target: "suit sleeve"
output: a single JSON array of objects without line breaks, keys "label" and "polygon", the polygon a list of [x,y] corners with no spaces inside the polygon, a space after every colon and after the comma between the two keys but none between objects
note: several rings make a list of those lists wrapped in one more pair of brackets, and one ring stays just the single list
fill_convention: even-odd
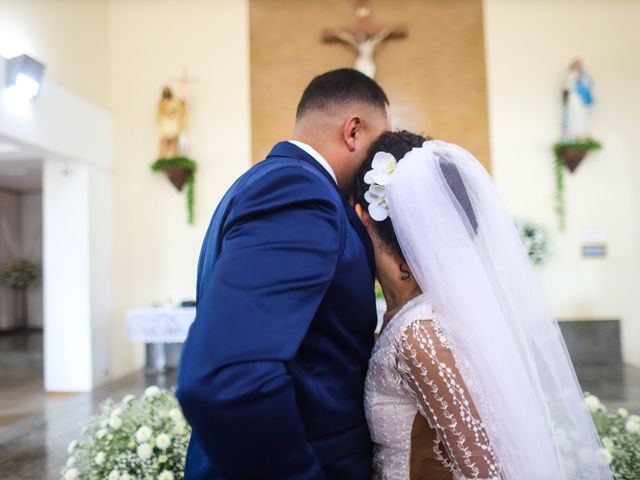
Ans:
[{"label": "suit sleeve", "polygon": [[178,398],[207,455],[225,479],[243,478],[316,479],[325,478],[320,465],[308,443],[298,409],[292,380],[284,364],[294,357],[334,276],[340,244],[338,207],[328,185],[320,178],[298,167],[291,167],[251,186],[232,207],[224,228],[221,250],[211,275],[202,287],[195,320],[184,348],[179,383]]}]

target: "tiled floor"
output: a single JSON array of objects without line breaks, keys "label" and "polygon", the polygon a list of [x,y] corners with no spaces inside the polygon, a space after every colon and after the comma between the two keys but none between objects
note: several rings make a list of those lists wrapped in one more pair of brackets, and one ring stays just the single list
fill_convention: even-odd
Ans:
[{"label": "tiled floor", "polygon": [[60,398],[48,397],[43,390],[42,357],[42,332],[31,331],[9,334],[4,332],[0,337],[0,384],[2,388],[0,396],[0,428],[41,411],[47,403],[57,402]]},{"label": "tiled floor", "polygon": [[607,407],[611,410],[623,407],[636,414],[640,414],[640,369],[630,366],[621,364],[615,365],[597,366],[576,365],[576,372],[583,390],[591,393],[602,399]]},{"label": "tiled floor", "polygon": [[78,435],[80,424],[99,410],[99,404],[108,398],[120,399],[128,393],[141,394],[147,386],[153,384],[166,387],[175,385],[175,370],[164,374],[148,374],[141,371],[99,388],[93,392],[79,395],[58,402],[46,402],[42,411],[10,426],[0,429],[0,479],[29,480],[60,479],[61,468],[67,459],[66,448],[69,442]]}]

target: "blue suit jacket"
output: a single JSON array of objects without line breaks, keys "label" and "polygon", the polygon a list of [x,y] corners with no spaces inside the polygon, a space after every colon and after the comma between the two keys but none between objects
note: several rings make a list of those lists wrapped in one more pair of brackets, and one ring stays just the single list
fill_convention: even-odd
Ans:
[{"label": "blue suit jacket", "polygon": [[203,243],[198,269],[197,315],[184,346],[178,378],[177,397],[193,430],[186,465],[186,479],[371,479],[372,448],[363,409],[363,387],[376,324],[373,253],[367,233],[329,175],[311,156],[289,142],[277,144],[266,160],[253,167],[232,185],[216,210]]}]

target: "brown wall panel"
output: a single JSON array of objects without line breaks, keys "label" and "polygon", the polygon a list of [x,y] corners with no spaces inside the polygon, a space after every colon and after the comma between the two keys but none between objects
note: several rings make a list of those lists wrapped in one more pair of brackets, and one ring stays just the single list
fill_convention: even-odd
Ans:
[{"label": "brown wall panel", "polygon": [[[377,70],[376,79],[386,91],[391,101],[391,110],[395,127],[409,129],[463,145],[473,153],[488,167],[490,161],[482,9],[481,0],[372,0],[372,21],[377,24],[401,24],[407,27],[408,35],[405,39],[390,40],[380,47],[376,56]],[[350,0],[250,0],[251,41],[251,91],[253,155],[254,161],[262,160],[275,142],[289,138],[293,128],[296,104],[304,88],[313,76],[331,69],[354,65],[355,53],[345,45],[322,43],[320,37],[323,29],[355,25],[354,2]]]}]

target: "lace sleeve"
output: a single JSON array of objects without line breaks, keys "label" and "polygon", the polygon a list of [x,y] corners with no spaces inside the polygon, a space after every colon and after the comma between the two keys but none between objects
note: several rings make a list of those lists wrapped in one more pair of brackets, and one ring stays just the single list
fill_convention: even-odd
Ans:
[{"label": "lace sleeve", "polygon": [[436,430],[439,438],[449,457],[449,465],[456,473],[472,479],[488,479],[499,478],[496,461],[483,425],[454,361],[453,355],[436,321],[426,320],[412,322],[402,334],[398,359],[400,375],[411,393],[417,401],[419,411]]}]

